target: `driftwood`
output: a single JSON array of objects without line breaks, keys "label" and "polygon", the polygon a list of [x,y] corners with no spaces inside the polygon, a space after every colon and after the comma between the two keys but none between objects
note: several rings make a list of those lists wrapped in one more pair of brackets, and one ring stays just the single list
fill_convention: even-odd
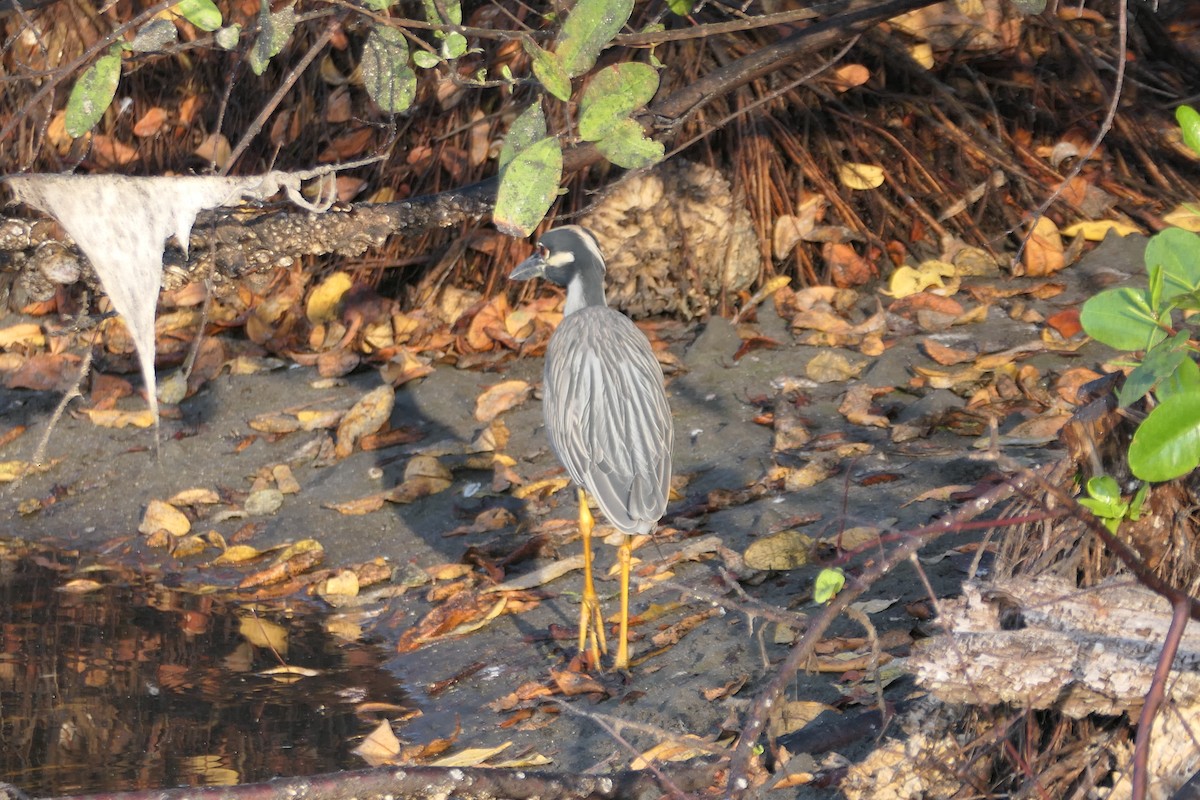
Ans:
[{"label": "driftwood", "polygon": [[[931,696],[905,715],[899,726],[903,736],[884,743],[862,762],[853,766],[841,786],[848,798],[950,798],[962,789],[972,775],[986,782],[968,748],[970,737],[959,734],[966,709],[1005,706],[1057,711],[1076,719],[1089,715],[1136,717],[1147,695],[1172,615],[1168,602],[1125,576],[1085,590],[1062,578],[1016,576],[991,584],[967,583],[961,598],[941,603],[939,622],[944,631],[909,658],[908,667]],[[1167,682],[1167,706],[1154,718],[1148,766],[1148,797],[1165,800],[1187,783],[1200,764],[1200,630],[1186,629]],[[1110,745],[1094,741],[1083,756],[1093,766],[1093,784],[1112,783],[1105,796],[1111,800],[1131,797],[1132,744],[1127,739]]]},{"label": "driftwood", "polygon": [[[994,584],[965,584],[962,598],[942,603],[940,623],[946,632],[913,655],[908,663],[919,683],[944,702],[992,705],[1004,703],[1040,709],[1054,709],[1077,719],[1091,713],[1113,715],[1138,711],[1148,690],[1171,617],[1171,608],[1161,596],[1119,577],[1088,590],[1057,577],[1016,577]],[[1186,630],[1168,683],[1174,696],[1187,703],[1200,696],[1200,630],[1194,626]]]}]

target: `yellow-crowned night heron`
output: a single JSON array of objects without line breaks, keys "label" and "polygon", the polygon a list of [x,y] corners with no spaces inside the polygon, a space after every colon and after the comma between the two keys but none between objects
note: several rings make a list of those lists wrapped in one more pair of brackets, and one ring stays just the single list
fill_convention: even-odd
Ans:
[{"label": "yellow-crowned night heron", "polygon": [[541,276],[568,289],[563,319],[549,341],[545,360],[543,397],[545,424],[553,451],[578,486],[579,521],[584,550],[585,582],[580,615],[579,648],[583,652],[588,642],[597,665],[600,651],[607,652],[601,615],[592,577],[591,534],[593,523],[586,496],[590,493],[609,522],[625,535],[618,552],[621,575],[620,639],[614,666],[619,670],[628,668],[628,590],[633,536],[652,534],[668,503],[673,435],[671,413],[663,386],[663,373],[644,334],[623,314],[607,306],[604,290],[605,263],[595,238],[584,228],[572,225],[551,230],[541,237],[534,255],[516,267],[509,277],[519,281]]}]

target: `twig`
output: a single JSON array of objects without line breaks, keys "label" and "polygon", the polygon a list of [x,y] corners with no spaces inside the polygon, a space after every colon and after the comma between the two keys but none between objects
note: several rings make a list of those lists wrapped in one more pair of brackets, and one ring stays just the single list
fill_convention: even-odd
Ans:
[{"label": "twig", "polygon": [[1190,616],[1190,605],[1182,598],[1173,604],[1173,615],[1138,722],[1133,759],[1132,800],[1145,800],[1148,785],[1148,771],[1149,749],[1153,723],[1163,701],[1166,683]]}]

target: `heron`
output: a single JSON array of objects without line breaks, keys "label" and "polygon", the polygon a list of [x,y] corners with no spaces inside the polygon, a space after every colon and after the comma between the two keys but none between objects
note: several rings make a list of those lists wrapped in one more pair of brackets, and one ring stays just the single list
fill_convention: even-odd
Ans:
[{"label": "heron", "polygon": [[552,229],[539,238],[534,255],[519,264],[509,275],[514,281],[541,277],[566,288],[565,316],[552,335],[546,350],[543,383],[544,422],[551,448],[577,487],[579,522],[584,558],[584,586],[581,602],[578,644],[581,653],[589,649],[596,665],[607,648],[599,604],[593,582],[592,533],[594,522],[587,499],[592,497],[608,522],[624,535],[617,551],[620,570],[619,642],[613,668],[628,670],[629,581],[634,536],[653,534],[668,502],[672,462],[673,426],[662,370],[645,335],[623,314],[607,305],[604,288],[605,262],[597,240],[587,229],[573,224]]}]

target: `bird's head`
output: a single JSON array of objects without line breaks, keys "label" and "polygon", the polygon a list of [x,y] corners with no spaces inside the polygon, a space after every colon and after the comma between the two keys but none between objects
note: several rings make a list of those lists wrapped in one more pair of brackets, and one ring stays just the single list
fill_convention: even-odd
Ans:
[{"label": "bird's head", "polygon": [[534,254],[519,264],[510,274],[510,280],[525,280],[540,277],[567,288],[567,300],[564,313],[568,314],[587,306],[606,306],[603,286],[605,271],[604,259],[596,239],[587,229],[574,224],[550,230],[539,239]]}]

